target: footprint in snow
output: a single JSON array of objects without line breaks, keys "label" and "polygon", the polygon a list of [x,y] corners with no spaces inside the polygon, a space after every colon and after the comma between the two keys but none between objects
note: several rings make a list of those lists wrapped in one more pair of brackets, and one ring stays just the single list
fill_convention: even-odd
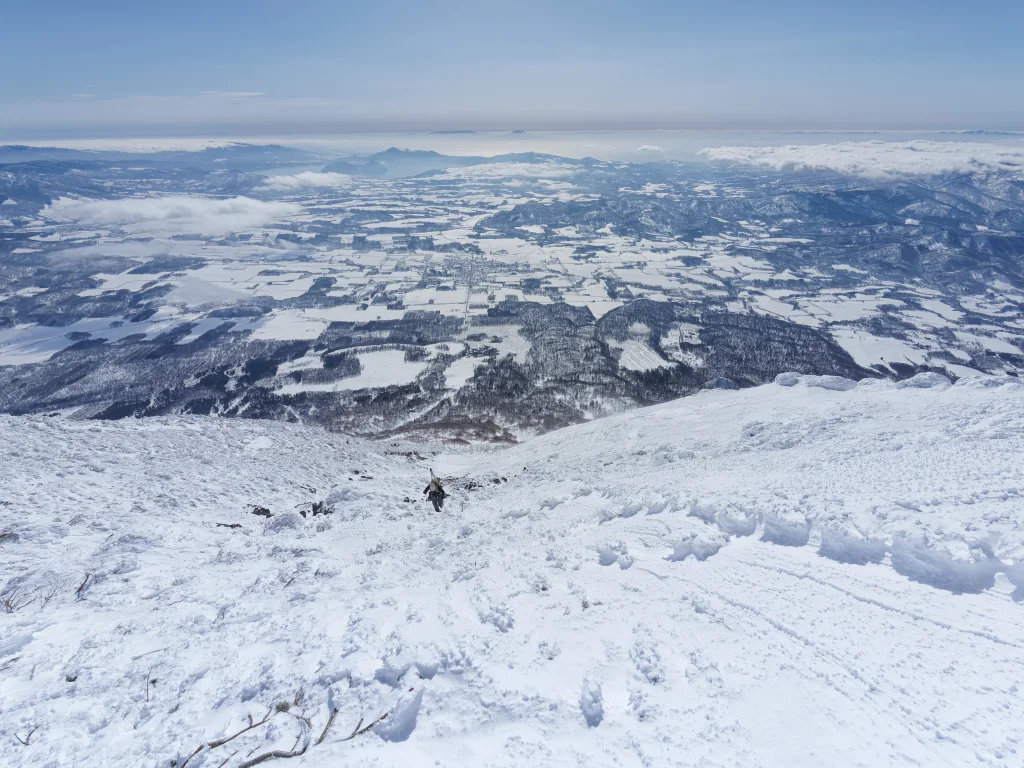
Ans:
[{"label": "footprint in snow", "polygon": [[637,628],[636,640],[629,653],[631,659],[639,675],[650,684],[655,685],[665,680],[665,670],[662,660],[655,644],[649,633],[642,628]]},{"label": "footprint in snow", "polygon": [[597,727],[603,719],[603,698],[601,684],[586,678],[581,685],[580,708],[588,727]]},{"label": "footprint in snow", "polygon": [[508,632],[514,625],[514,619],[511,613],[507,607],[503,605],[497,604],[484,609],[479,610],[478,614],[481,622],[486,624],[490,624],[503,633]]}]

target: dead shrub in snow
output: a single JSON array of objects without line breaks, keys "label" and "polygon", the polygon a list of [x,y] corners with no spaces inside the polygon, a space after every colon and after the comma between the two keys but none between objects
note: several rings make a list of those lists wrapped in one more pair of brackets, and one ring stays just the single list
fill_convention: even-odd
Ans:
[{"label": "dead shrub in snow", "polygon": [[307,502],[297,505],[296,509],[303,518],[305,518],[310,512],[313,516],[331,514],[335,513],[333,505],[328,504],[324,501],[315,501],[313,502]]},{"label": "dead shrub in snow", "polygon": [[29,605],[35,598],[35,594],[26,590],[19,585],[4,591],[0,596],[0,611],[11,614]]},{"label": "dead shrub in snow", "polygon": [[43,583],[39,590],[40,608],[44,608],[58,595],[68,590],[69,586],[67,579],[51,572],[44,577]]},{"label": "dead shrub in snow", "polygon": [[[313,742],[313,720],[301,713],[297,714],[291,711],[295,707],[300,706],[305,699],[305,689],[299,689],[291,702],[286,700],[276,703],[258,722],[249,714],[248,724],[232,734],[212,741],[202,743],[183,760],[174,759],[170,761],[173,768],[183,768],[204,751],[209,752],[273,721],[279,716],[291,716],[300,726],[300,732],[290,750],[273,750],[256,756],[240,764],[237,768],[250,768],[266,761],[302,756],[312,746],[319,746],[325,739],[339,712],[338,707],[332,707],[325,725],[318,738]],[[365,733],[387,720],[392,713],[386,712],[365,726],[364,719],[360,718],[355,728],[349,736],[340,739],[340,741],[349,741]],[[235,753],[219,764],[223,766]],[[249,754],[253,754],[255,747]]]},{"label": "dead shrub in snow", "polygon": [[0,612],[7,613],[14,613],[27,607],[37,600],[39,601],[39,609],[43,609],[62,593],[71,590],[67,578],[53,571],[47,571],[41,576],[34,574],[26,574],[9,580],[0,592]]}]

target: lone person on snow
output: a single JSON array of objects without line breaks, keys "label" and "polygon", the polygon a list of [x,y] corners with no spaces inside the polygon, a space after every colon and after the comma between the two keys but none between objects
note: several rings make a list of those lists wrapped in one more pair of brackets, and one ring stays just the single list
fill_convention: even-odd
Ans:
[{"label": "lone person on snow", "polygon": [[428,500],[432,503],[435,511],[440,512],[447,494],[443,488],[440,479],[435,476],[431,469],[431,479],[428,485],[424,490]]}]

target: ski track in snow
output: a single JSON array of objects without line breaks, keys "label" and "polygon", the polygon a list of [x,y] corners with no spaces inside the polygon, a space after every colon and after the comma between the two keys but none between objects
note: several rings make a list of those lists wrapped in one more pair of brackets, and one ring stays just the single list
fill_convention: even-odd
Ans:
[{"label": "ski track in snow", "polygon": [[[968,379],[951,386],[925,374],[909,386],[786,375],[776,384],[738,392],[716,391],[562,430],[498,452],[375,443],[289,424],[192,418],[86,422],[54,417],[0,417],[0,564],[0,595],[29,595],[34,601],[0,617],[0,765],[165,767],[271,713],[267,723],[191,758],[188,768],[234,768],[266,751],[309,747],[288,766],[667,766],[1021,766],[1024,713],[1024,386]],[[447,509],[434,515],[420,495],[430,466],[450,479]],[[295,505],[326,498],[336,502],[332,515],[300,517]],[[389,717],[346,742],[359,720],[365,727],[387,712]],[[338,714],[323,743],[315,744],[334,707]],[[271,509],[270,519],[248,513],[254,503]]]}]

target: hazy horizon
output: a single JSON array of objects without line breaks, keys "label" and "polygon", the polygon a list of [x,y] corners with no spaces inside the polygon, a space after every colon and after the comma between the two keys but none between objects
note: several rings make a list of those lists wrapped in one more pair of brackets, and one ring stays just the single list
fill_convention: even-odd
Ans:
[{"label": "hazy horizon", "polygon": [[[705,163],[709,159],[703,152],[718,149],[742,149],[741,154],[730,159],[757,164],[767,161],[765,157],[754,157],[772,149],[791,148],[789,154],[772,152],[772,162],[811,161],[816,165],[835,166],[837,159],[855,154],[859,160],[887,167],[915,167],[924,162],[929,167],[948,168],[951,157],[969,157],[985,165],[1006,150],[1016,163],[1024,141],[1024,134],[909,131],[905,132],[863,132],[669,131],[498,131],[494,132],[422,132],[268,136],[144,137],[24,140],[30,146],[92,151],[147,153],[163,151],[186,152],[219,147],[232,143],[284,145],[313,152],[310,158],[325,158],[299,170],[319,171],[327,157],[368,156],[392,148],[433,151],[450,156],[492,156],[529,152],[579,159],[589,157],[600,160],[639,163],[668,161]],[[801,148],[822,150],[817,154],[806,154]]]}]

